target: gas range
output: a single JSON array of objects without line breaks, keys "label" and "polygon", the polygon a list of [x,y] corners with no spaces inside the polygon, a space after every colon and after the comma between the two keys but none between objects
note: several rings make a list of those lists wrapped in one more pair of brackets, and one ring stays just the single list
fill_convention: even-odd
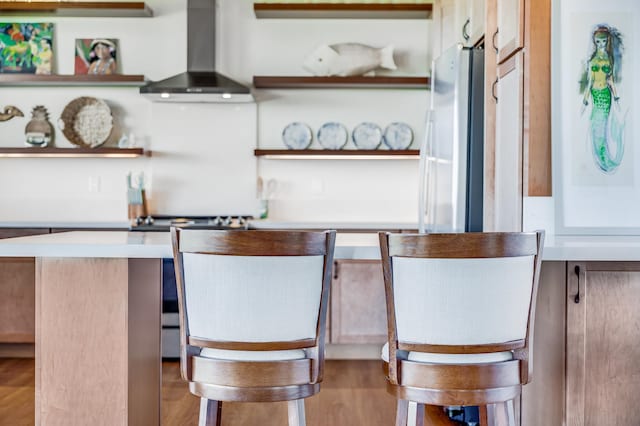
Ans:
[{"label": "gas range", "polygon": [[233,229],[244,230],[248,229],[248,221],[253,216],[243,215],[200,216],[180,216],[158,215],[151,215],[144,217],[137,217],[134,221],[131,227],[131,231],[142,231],[147,232],[151,231],[164,232],[169,231],[171,226],[177,226],[195,229],[214,229],[229,230]]}]

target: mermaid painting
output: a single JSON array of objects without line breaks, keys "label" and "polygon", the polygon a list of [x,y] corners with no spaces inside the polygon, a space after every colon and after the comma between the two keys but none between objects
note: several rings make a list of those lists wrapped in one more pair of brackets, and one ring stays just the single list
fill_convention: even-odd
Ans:
[{"label": "mermaid painting", "polygon": [[592,51],[589,58],[586,62],[580,86],[583,104],[582,109],[583,114],[591,100],[591,113],[589,119],[589,137],[595,162],[599,170],[607,174],[614,173],[621,164],[624,153],[624,118],[620,119],[620,95],[615,84],[620,83],[623,47],[622,36],[616,28],[606,24],[599,24],[594,29],[591,36],[592,44]]}]

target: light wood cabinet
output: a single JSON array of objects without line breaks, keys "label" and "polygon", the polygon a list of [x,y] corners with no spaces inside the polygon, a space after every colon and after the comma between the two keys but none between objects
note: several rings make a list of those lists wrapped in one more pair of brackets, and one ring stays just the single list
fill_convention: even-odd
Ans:
[{"label": "light wood cabinet", "polygon": [[525,9],[524,0],[497,0],[497,28],[494,34],[492,42],[497,52],[497,57],[498,63],[501,63],[518,50],[524,46],[524,13]]},{"label": "light wood cabinet", "polygon": [[331,343],[370,343],[383,344],[387,338],[387,328],[384,284],[381,263],[376,260],[336,260],[334,264],[331,294],[330,326],[331,334],[330,339]]},{"label": "light wood cabinet", "polygon": [[472,46],[478,43],[484,34],[485,26],[485,0],[435,0],[433,10],[433,58],[437,57],[446,49],[457,44],[461,44],[467,46]]},{"label": "light wood cabinet", "polygon": [[[35,260],[31,258],[1,258],[0,263],[0,343],[22,344],[35,342]],[[6,238],[44,234],[50,233],[48,228],[35,228],[33,229],[0,229],[0,238]]]},{"label": "light wood cabinet", "polygon": [[637,400],[640,393],[640,268],[640,262],[592,262],[576,263],[568,262],[567,309],[567,354],[566,359],[567,377],[566,424],[574,426],[591,425],[635,425],[640,421],[640,405]]}]

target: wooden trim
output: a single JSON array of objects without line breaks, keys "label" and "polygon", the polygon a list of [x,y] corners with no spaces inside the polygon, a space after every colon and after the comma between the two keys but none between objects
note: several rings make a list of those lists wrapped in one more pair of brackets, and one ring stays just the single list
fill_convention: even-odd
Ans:
[{"label": "wooden trim", "polygon": [[323,77],[291,76],[253,76],[253,87],[260,89],[315,89],[338,88],[387,88],[410,89],[421,89],[425,90],[430,88],[430,77],[394,76],[353,76],[341,77],[337,76]]},{"label": "wooden trim", "polygon": [[387,150],[383,149],[375,150],[358,150],[354,149],[344,150],[312,149],[297,150],[287,149],[254,149],[254,155],[258,157],[289,157],[293,158],[302,157],[343,157],[347,159],[352,159],[358,157],[370,157],[375,160],[375,157],[408,157],[419,158],[419,150]]},{"label": "wooden trim", "polygon": [[430,353],[453,354],[473,354],[497,352],[510,351],[523,348],[525,347],[525,339],[502,343],[475,345],[442,345],[422,344],[403,342],[398,342],[398,349],[408,351],[412,351]]},{"label": "wooden trim", "polygon": [[520,55],[514,55],[502,63],[497,66],[497,72],[498,78],[502,79],[508,74],[516,69],[517,63],[517,59]]},{"label": "wooden trim", "polygon": [[188,336],[187,341],[189,345],[197,346],[203,348],[211,348],[227,350],[259,351],[289,350],[310,348],[316,345],[316,339],[308,339],[292,341],[256,342],[242,342],[220,341],[214,341],[191,336]]},{"label": "wooden trim", "polygon": [[5,86],[125,86],[140,87],[146,83],[144,75],[124,75],[120,74],[108,75],[92,75],[88,74],[80,75],[53,75],[31,74],[0,74],[0,87]]},{"label": "wooden trim", "polygon": [[523,176],[525,196],[552,196],[551,121],[551,60],[550,56],[551,48],[551,0],[525,1],[525,30],[524,34],[526,50],[524,57],[524,116],[523,127],[524,167]]},{"label": "wooden trim", "polygon": [[30,333],[0,333],[0,343],[35,343],[35,335]]},{"label": "wooden trim", "polygon": [[254,3],[254,14],[259,19],[281,18],[288,19],[312,18],[317,19],[329,18],[334,19],[356,19],[430,19],[432,14],[432,4],[419,4],[405,3],[383,4],[355,3]]},{"label": "wooden trim", "polygon": [[26,148],[0,148],[0,158],[4,157],[17,158],[34,158],[38,157],[43,158],[64,158],[95,157],[116,158],[139,157],[145,155],[150,155],[150,152],[146,152],[141,148],[82,148],[84,147],[70,148],[46,147],[45,148],[35,147],[28,147]]},{"label": "wooden trim", "polygon": [[333,231],[320,232],[304,231],[262,230],[239,231],[213,230],[193,230],[179,228],[179,249],[181,253],[195,253],[246,256],[315,256],[327,254],[326,240]]},{"label": "wooden trim", "polygon": [[490,258],[524,256],[536,255],[538,251],[536,233],[460,233],[456,234],[388,234],[389,256],[429,258]]},{"label": "wooden trim", "polygon": [[23,14],[52,14],[69,17],[77,16],[114,17],[149,17],[153,16],[152,10],[143,2],[120,2],[98,1],[67,2],[37,1],[0,1],[0,10],[5,14],[11,14],[16,13]]},{"label": "wooden trim", "polygon": [[485,121],[484,135],[485,141],[484,147],[483,200],[483,231],[496,231],[496,181],[495,177],[496,171],[496,157],[495,153],[496,143],[496,99],[494,99],[497,82],[497,54],[492,44],[493,40],[492,36],[497,30],[497,0],[486,0],[485,32],[488,36],[485,51],[485,107],[484,111]]},{"label": "wooden trim", "polygon": [[215,359],[197,356],[191,358],[192,368],[192,376],[188,380],[195,382],[213,384],[219,386],[248,387],[273,387],[309,384],[311,380],[311,359],[303,359],[284,361],[244,361]]}]

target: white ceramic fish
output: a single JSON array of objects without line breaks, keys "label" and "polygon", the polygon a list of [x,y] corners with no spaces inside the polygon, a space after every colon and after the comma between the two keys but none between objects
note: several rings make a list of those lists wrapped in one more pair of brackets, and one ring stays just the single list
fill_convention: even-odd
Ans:
[{"label": "white ceramic fish", "polygon": [[373,72],[376,68],[380,67],[393,70],[397,69],[393,57],[393,44],[383,48],[376,48],[362,44],[354,43],[343,43],[332,45],[321,45],[304,60],[303,67],[316,76],[349,76],[362,75]]}]

